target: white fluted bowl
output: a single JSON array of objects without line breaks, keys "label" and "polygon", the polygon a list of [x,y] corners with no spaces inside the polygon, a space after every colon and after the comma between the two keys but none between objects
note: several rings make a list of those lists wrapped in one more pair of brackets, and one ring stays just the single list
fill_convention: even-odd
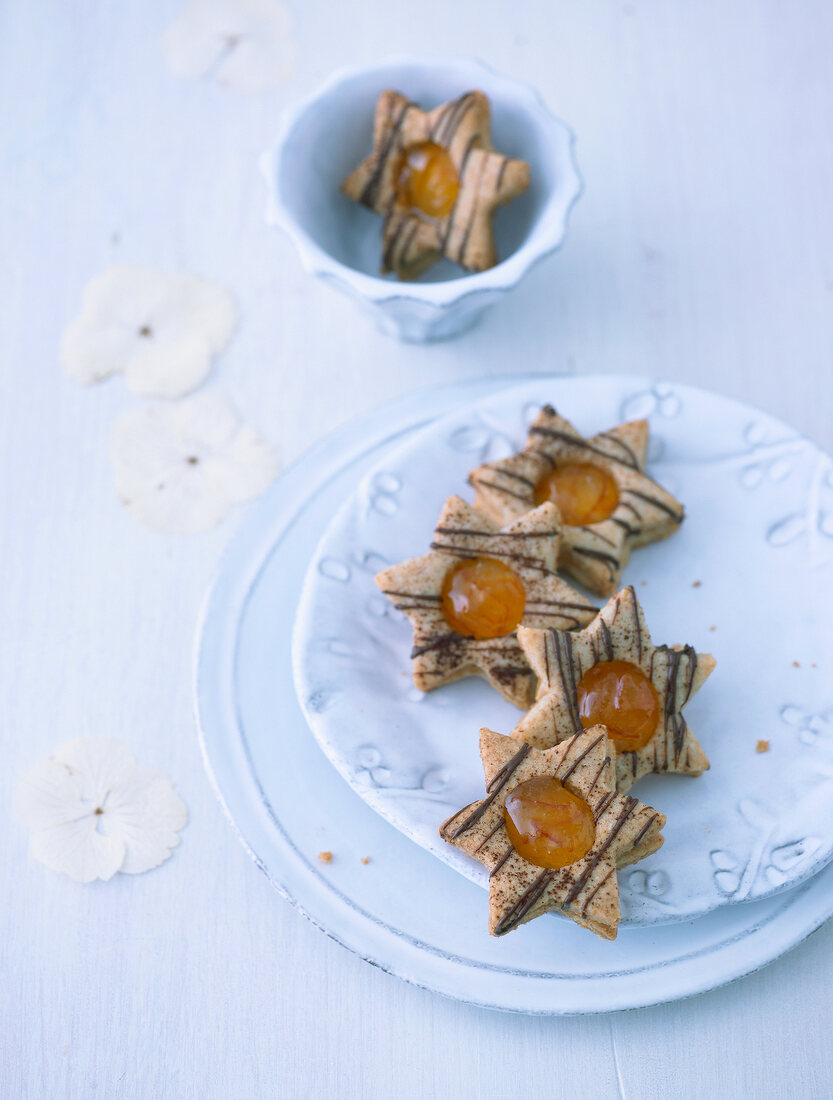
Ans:
[{"label": "white fluted bowl", "polygon": [[[277,147],[261,158],[269,193],[267,221],[284,229],[294,241],[305,269],[353,298],[384,332],[408,341],[421,342],[449,338],[471,327],[489,305],[514,288],[537,261],[556,250],[563,240],[570,209],[582,190],[574,159],[572,131],[547,109],[536,90],[499,74],[474,58],[440,59],[400,57],[369,67],[344,70],[334,75],[321,89],[286,113]],[[398,90],[428,110],[475,88],[484,91],[492,105],[492,140],[498,152],[526,160],[531,168],[530,190],[497,212],[494,225],[500,263],[487,271],[471,274],[443,259],[418,280],[409,283],[379,275],[382,221],[377,215],[345,197],[339,190],[340,183],[371,149],[374,108],[379,94],[386,89]]]}]

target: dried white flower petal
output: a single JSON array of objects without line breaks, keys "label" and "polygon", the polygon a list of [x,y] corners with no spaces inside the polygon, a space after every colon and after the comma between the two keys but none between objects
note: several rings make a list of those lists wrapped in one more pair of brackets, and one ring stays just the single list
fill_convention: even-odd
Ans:
[{"label": "dried white flower petal", "polygon": [[218,524],[231,507],[259,495],[274,479],[278,464],[272,449],[247,425],[241,423],[231,405],[214,392],[196,395],[176,405],[157,404],[130,411],[116,420],[111,439],[111,453],[119,496],[140,522],[154,530],[186,535],[207,530]]},{"label": "dried white flower petal", "polygon": [[212,358],[226,347],[235,329],[237,318],[234,302],[227,290],[187,273],[165,273],[139,267],[119,266],[107,269],[85,287],[81,314],[69,325],[62,338],[61,357],[68,375],[83,385],[95,382],[122,371],[127,385],[138,394],[151,397],[178,397],[190,392],[202,383],[210,371]]},{"label": "dried white flower petal", "polygon": [[137,765],[131,751],[123,743],[111,738],[83,737],[65,744],[48,760],[36,765],[23,777],[16,794],[16,813],[32,831],[31,852],[40,862],[81,882],[110,879],[116,872],[137,873],[151,869],[166,860],[179,842],[177,832],[187,824],[187,810],[164,773]]},{"label": "dried white flower petal", "polygon": [[294,18],[290,7],[281,0],[190,0],[163,36],[163,48],[169,68],[174,75],[186,79],[198,79],[212,74],[222,86],[241,92],[261,92],[287,82],[294,72],[297,48],[293,33]]},{"label": "dried white flower petal", "polygon": [[152,869],[168,858],[171,849],[179,843],[178,831],[187,823],[186,807],[175,793],[168,777],[163,772],[137,766],[123,775],[119,783],[115,784],[106,803],[110,835],[125,847],[125,857],[120,869],[124,873],[136,874]]},{"label": "dried white flower petal", "polygon": [[30,850],[33,857],[52,870],[65,874],[77,882],[86,883],[100,879],[106,882],[121,868],[125,857],[125,845],[120,838],[107,836],[99,830],[96,819],[88,815],[82,819],[33,833],[30,844]]}]

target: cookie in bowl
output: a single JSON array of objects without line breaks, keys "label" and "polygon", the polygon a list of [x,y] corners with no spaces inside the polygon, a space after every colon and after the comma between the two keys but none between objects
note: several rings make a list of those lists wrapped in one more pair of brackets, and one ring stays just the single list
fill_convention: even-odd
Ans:
[{"label": "cookie in bowl", "polygon": [[494,267],[498,261],[492,225],[495,210],[524,192],[529,186],[529,166],[525,161],[504,156],[492,148],[489,99],[476,89],[427,112],[396,91],[383,91],[377,102],[374,121],[372,153],[341,183],[343,194],[383,216],[381,273],[393,272],[401,279],[414,279],[443,256],[474,273]]}]

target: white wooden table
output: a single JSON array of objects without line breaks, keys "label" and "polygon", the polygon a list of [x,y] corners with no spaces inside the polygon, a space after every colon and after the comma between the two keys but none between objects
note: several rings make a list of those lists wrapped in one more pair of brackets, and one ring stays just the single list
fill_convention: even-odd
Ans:
[{"label": "white wooden table", "polygon": [[[274,893],[228,828],[201,768],[191,701],[191,657],[200,603],[236,518],[206,537],[172,538],[143,531],[116,501],[106,452],[114,416],[137,402],[119,381],[82,391],[60,374],[56,347],[87,279],[115,261],[195,271],[231,288],[240,306],[241,330],[211,378],[289,461],[335,425],[401,392],[460,378],[534,370],[647,372],[698,384],[758,404],[833,449],[833,146],[831,139],[833,8],[823,0],[784,5],[776,0],[480,3],[296,3],[301,58],[291,85],[251,98],[169,76],[158,43],[180,0],[143,4],[9,0],[0,9],[0,730],[3,744],[0,951],[0,1095],[10,1098],[441,1097],[554,1096],[822,1098],[833,1095],[833,926],[760,973],[691,1001],[608,1017],[557,1019],[512,1017],[453,1004],[376,971],[331,942]],[[564,251],[458,342],[428,347],[400,346],[379,335],[345,301],[303,276],[289,242],[265,230],[256,156],[274,137],[281,109],[340,66],[404,51],[476,54],[535,85],[576,131],[585,188]],[[21,772],[68,738],[87,732],[118,735],[173,777],[192,815],[181,846],[160,870],[83,888],[29,860],[25,830],[10,815],[10,795]]]}]

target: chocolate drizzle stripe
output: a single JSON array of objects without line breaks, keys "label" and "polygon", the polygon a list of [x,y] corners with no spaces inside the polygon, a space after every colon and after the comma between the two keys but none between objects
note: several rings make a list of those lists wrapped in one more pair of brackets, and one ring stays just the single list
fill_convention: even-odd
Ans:
[{"label": "chocolate drizzle stripe", "polygon": [[614,648],[610,631],[603,618],[599,620],[600,625],[600,629],[606,650],[609,656],[608,660],[613,660],[614,656]]},{"label": "chocolate drizzle stripe", "polygon": [[615,867],[611,867],[584,900],[581,909],[582,916],[584,916],[593,900],[599,891],[607,883],[609,879],[615,872]]},{"label": "chocolate drizzle stripe", "polygon": [[557,468],[557,463],[554,457],[547,452],[536,447],[531,442],[527,442],[524,452],[535,456],[549,466],[550,470]]},{"label": "chocolate drizzle stripe", "polygon": [[687,658],[687,665],[685,689],[685,695],[681,706],[685,704],[690,698],[697,661],[697,655],[695,650],[689,646],[685,646],[683,652]]},{"label": "chocolate drizzle stripe", "polygon": [[400,236],[408,224],[409,219],[400,217],[388,239],[383,255],[383,270],[388,271],[393,269],[393,260],[396,247]]},{"label": "chocolate drizzle stripe", "polygon": [[462,823],[451,834],[449,839],[453,841],[466,831],[482,817],[498,796],[504,785],[531,750],[531,746],[524,744],[520,750],[498,771],[487,787],[487,797],[481,801]]},{"label": "chocolate drizzle stripe", "polygon": [[459,649],[448,658],[448,650],[457,648],[450,643],[440,640],[437,644],[415,647],[411,656],[424,658],[426,654],[434,655],[429,667],[419,667],[420,676],[445,676],[452,669],[472,665],[490,674],[499,680],[503,677],[521,675],[530,676],[535,674],[527,665],[507,665],[505,661],[516,657],[523,660],[522,651],[518,648],[516,639],[512,634],[495,639],[481,641],[454,633],[452,641],[461,643]]},{"label": "chocolate drizzle stripe", "polygon": [[[445,254],[446,248],[453,229],[461,189],[459,189],[447,219],[441,245],[441,251]],[[470,155],[474,147],[482,141],[482,135],[479,133],[474,133],[469,139],[458,169],[458,179],[462,180],[465,174],[467,163]]]},{"label": "chocolate drizzle stripe", "polygon": [[490,879],[497,874],[511,856],[514,851],[514,847],[510,844],[498,862],[489,873],[489,877]]},{"label": "chocolate drizzle stripe", "polygon": [[634,626],[637,642],[638,661],[637,663],[641,665],[643,651],[642,634],[639,611],[639,607],[635,591],[631,584],[627,589],[627,591],[631,601]]},{"label": "chocolate drizzle stripe", "polygon": [[530,676],[535,674],[528,666],[506,666],[496,665],[488,669],[489,675],[500,683],[505,685],[517,678],[521,676]]},{"label": "chocolate drizzle stripe", "polygon": [[490,468],[501,476],[509,478],[527,485],[533,491],[536,483],[531,479],[523,475],[504,469],[492,467]]},{"label": "chocolate drizzle stripe", "polygon": [[581,875],[568,893],[564,901],[564,906],[568,905],[578,897],[595,869],[632,813],[635,807],[639,804],[637,799],[630,797],[625,797],[624,805],[617,819],[605,840],[596,852]]},{"label": "chocolate drizzle stripe", "polygon": [[674,741],[675,751],[675,761],[679,760],[688,730],[687,724],[684,717],[680,716],[675,723],[675,737]]},{"label": "chocolate drizzle stripe", "polygon": [[454,105],[453,109],[444,120],[445,128],[441,134],[439,126],[437,130],[437,140],[440,145],[447,146],[452,142],[464,116],[473,105],[474,101],[473,93],[469,92],[459,98]]},{"label": "chocolate drizzle stripe", "polygon": [[469,810],[474,803],[472,803],[463,807],[444,821],[439,828],[439,834],[443,839],[448,840],[448,831],[454,821],[455,821]]},{"label": "chocolate drizzle stripe", "polygon": [[586,620],[562,610],[537,610],[527,605],[522,623],[527,626],[535,627],[539,620],[551,620],[549,624],[538,625],[537,629],[563,629],[572,630],[579,626],[583,625]]},{"label": "chocolate drizzle stripe", "polygon": [[615,792],[608,792],[601,798],[594,808],[594,817],[597,822],[601,818],[608,808],[611,803],[616,797]]},{"label": "chocolate drizzle stripe", "polygon": [[498,791],[511,776],[524,760],[531,750],[531,745],[524,743],[520,748],[495,775],[486,787],[487,793],[491,793],[495,787]]},{"label": "chocolate drizzle stripe", "polygon": [[385,596],[406,598],[424,601],[436,601],[438,604],[442,598],[438,595],[423,593],[415,593],[393,590],[383,589],[382,592]]},{"label": "chocolate drizzle stripe", "polygon": [[689,697],[693,675],[693,668],[696,661],[696,653],[690,646],[686,646],[681,650],[676,650],[665,647],[656,647],[667,655],[665,711],[665,726],[667,733],[670,729],[673,736],[675,762],[678,762],[687,731],[685,720],[677,712],[677,683],[682,659],[686,658],[686,699]]},{"label": "chocolate drizzle stripe", "polygon": [[556,537],[560,532],[547,530],[523,532],[515,532],[499,530],[495,531],[482,531],[474,529],[439,527],[435,528],[435,534],[471,536],[475,537],[520,539],[537,538],[549,538]]},{"label": "chocolate drizzle stripe", "polygon": [[636,848],[658,816],[657,812],[653,812],[649,817],[644,826],[640,830],[634,838],[632,845],[632,848]]},{"label": "chocolate drizzle stripe", "polygon": [[554,871],[545,870],[537,877],[533,883],[521,896],[495,927],[494,934],[498,936],[505,934],[517,926],[542,895],[554,877]]},{"label": "chocolate drizzle stripe", "polygon": [[381,148],[372,173],[360,196],[360,202],[372,208],[377,198],[383,172],[406,116],[409,110],[416,105],[409,101],[402,105],[398,114]]},{"label": "chocolate drizzle stripe", "polygon": [[533,424],[530,428],[530,435],[536,435],[546,439],[553,439],[591,452],[610,461],[629,466],[631,464],[615,458],[605,451],[595,446],[589,441],[580,436],[561,430]]},{"label": "chocolate drizzle stripe", "polygon": [[410,655],[412,659],[433,651],[445,649],[465,640],[462,635],[455,632],[434,637],[429,639],[422,645],[413,647]]},{"label": "chocolate drizzle stripe", "polygon": [[582,728],[578,709],[576,684],[572,666],[572,640],[569,635],[556,631],[551,631],[564,697],[569,708],[571,722],[574,730]]},{"label": "chocolate drizzle stripe", "polygon": [[606,756],[600,765],[588,790],[588,796],[592,793],[606,767],[608,767],[611,763],[611,757]]},{"label": "chocolate drizzle stripe", "polygon": [[620,564],[620,560],[616,556],[602,551],[578,546],[571,546],[572,552],[589,558],[603,562],[608,564],[612,575]]},{"label": "chocolate drizzle stripe", "polygon": [[457,101],[450,101],[443,105],[429,132],[429,139],[434,140],[440,128],[444,123],[450,113],[454,110]]},{"label": "chocolate drizzle stripe", "polygon": [[499,493],[513,497],[525,503],[533,499],[532,493],[521,494],[497,483],[478,478],[474,478],[472,482],[475,488],[489,488],[494,490]]},{"label": "chocolate drizzle stripe", "polygon": [[479,191],[475,193],[471,213],[467,224],[462,236],[460,245],[457,251],[457,261],[461,266],[465,267],[465,254],[471,234],[474,225],[477,217],[479,205]]},{"label": "chocolate drizzle stripe", "polygon": [[[596,746],[604,740],[605,735],[603,734],[597,737],[576,759],[567,770],[560,775],[563,782],[571,776],[578,766]],[[569,755],[569,749],[562,762],[562,766],[566,761],[567,755]]]},{"label": "chocolate drizzle stripe", "polygon": [[496,179],[495,188],[496,193],[500,192],[506,170],[508,166],[510,158],[504,156],[503,160]]},{"label": "chocolate drizzle stripe", "polygon": [[612,539],[602,534],[597,528],[598,525],[579,525],[579,530],[586,532],[589,536],[597,539],[612,547],[616,547],[616,542]]},{"label": "chocolate drizzle stripe", "polygon": [[418,231],[421,223],[417,220],[413,220],[408,234],[400,250],[398,263],[396,265],[397,268],[407,267],[409,250]]},{"label": "chocolate drizzle stripe", "polygon": [[659,498],[636,490],[631,488],[621,490],[622,495],[626,494],[635,497],[656,508],[664,512],[672,518],[678,524],[682,523],[684,516],[681,512],[676,511]]},{"label": "chocolate drizzle stripe", "polygon": [[508,551],[502,551],[492,547],[482,551],[449,543],[431,542],[430,549],[451,554],[451,555],[467,559],[475,559],[484,555],[496,558],[504,558],[519,565],[536,571],[548,576],[557,576],[556,572],[543,565],[538,558],[529,555]]},{"label": "chocolate drizzle stripe", "polygon": [[471,234],[479,213],[482,189],[480,185],[484,176],[485,161],[476,184],[473,190],[473,199],[471,212],[457,252],[457,261],[461,266],[465,266],[464,260],[466,251]]},{"label": "chocolate drizzle stripe", "polygon": [[619,461],[624,465],[630,466],[635,470],[640,470],[636,455],[632,448],[620,438],[610,432],[602,432],[599,437],[620,447],[628,457],[624,460],[619,459],[614,461]]},{"label": "chocolate drizzle stripe", "polygon": [[479,852],[500,830],[504,825],[503,819],[500,819],[494,827],[474,850],[472,854]]},{"label": "chocolate drizzle stripe", "polygon": [[610,517],[610,522],[614,523],[625,531],[627,536],[634,537],[642,533],[642,528],[637,528],[633,527],[624,520],[614,515]]},{"label": "chocolate drizzle stripe", "polygon": [[553,607],[563,609],[578,610],[595,613],[599,610],[591,605],[563,600],[549,600],[540,599],[532,601],[527,601],[526,607]]}]

